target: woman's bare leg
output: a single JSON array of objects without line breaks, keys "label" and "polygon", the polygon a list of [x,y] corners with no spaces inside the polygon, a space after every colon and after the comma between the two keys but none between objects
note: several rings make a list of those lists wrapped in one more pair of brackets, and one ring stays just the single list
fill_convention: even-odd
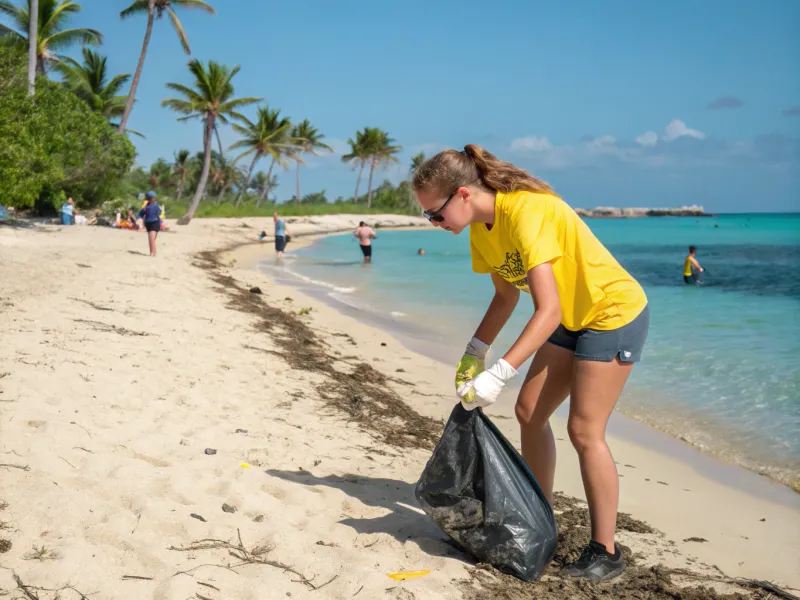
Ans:
[{"label": "woman's bare leg", "polygon": [[569,394],[573,370],[574,352],[549,343],[545,343],[535,355],[519,395],[515,410],[521,429],[522,455],[548,500],[552,504],[556,455],[555,440],[549,424],[550,416]]},{"label": "woman's bare leg", "polygon": [[576,359],[572,383],[568,432],[573,445],[578,453],[582,477],[590,512],[592,540],[603,544],[610,553],[615,553],[614,539],[619,495],[618,476],[614,460],[605,438],[607,423],[634,364],[622,362],[616,357],[612,362],[604,362]]}]

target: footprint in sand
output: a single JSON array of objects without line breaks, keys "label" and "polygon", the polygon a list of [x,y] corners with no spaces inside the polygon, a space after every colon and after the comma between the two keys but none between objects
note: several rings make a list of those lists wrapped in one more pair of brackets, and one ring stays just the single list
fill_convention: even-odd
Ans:
[{"label": "footprint in sand", "polygon": [[284,500],[288,495],[286,491],[280,488],[272,486],[266,484],[261,486],[261,490],[279,500]]}]

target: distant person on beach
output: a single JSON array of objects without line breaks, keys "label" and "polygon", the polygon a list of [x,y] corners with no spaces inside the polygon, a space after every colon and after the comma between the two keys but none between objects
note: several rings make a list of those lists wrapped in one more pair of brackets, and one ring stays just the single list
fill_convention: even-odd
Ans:
[{"label": "distant person on beach", "polygon": [[[468,410],[492,405],[520,367],[534,356],[516,403],[516,416],[521,428],[522,455],[552,505],[556,455],[555,439],[548,419],[567,396],[571,398],[567,428],[572,444],[577,451],[591,519],[591,538],[578,559],[561,570],[561,576],[598,581],[618,577],[626,566],[615,536],[619,487],[617,469],[605,439],[606,425],[635,362],[640,361],[649,326],[648,300],[640,284],[620,266],[580,217],[546,183],[475,145],[467,145],[463,151],[446,150],[425,161],[414,174],[413,185],[418,201],[431,225],[458,234],[469,228],[472,268],[479,273],[490,274],[496,292],[457,368],[455,384],[462,406]],[[521,290],[532,294],[534,314],[509,350],[489,369],[483,370],[486,354],[515,309]]]},{"label": "distant person on beach", "polygon": [[354,237],[359,240],[360,247],[364,258],[364,263],[371,263],[372,249],[371,240],[377,238],[376,233],[362,220],[354,232]]},{"label": "distant person on beach", "polygon": [[146,196],[147,202],[139,213],[139,217],[143,219],[145,228],[148,235],[149,249],[151,258],[156,256],[156,240],[158,233],[161,229],[162,224],[161,217],[161,207],[156,200],[156,193],[153,191],[147,191]]},{"label": "distant person on beach", "polygon": [[279,217],[277,211],[273,214],[274,226],[275,247],[276,253],[276,260],[279,260],[282,256],[286,246],[288,234],[285,221]]},{"label": "distant person on beach", "polygon": [[75,209],[73,199],[70,197],[61,207],[60,211],[61,215],[61,225],[70,225],[74,224],[74,211]]},{"label": "distant person on beach", "polygon": [[704,272],[704,270],[695,258],[697,249],[695,246],[689,246],[689,254],[685,257],[683,272],[683,279],[685,284],[690,284],[694,285],[698,283],[698,277],[694,270],[695,269],[699,272]]}]

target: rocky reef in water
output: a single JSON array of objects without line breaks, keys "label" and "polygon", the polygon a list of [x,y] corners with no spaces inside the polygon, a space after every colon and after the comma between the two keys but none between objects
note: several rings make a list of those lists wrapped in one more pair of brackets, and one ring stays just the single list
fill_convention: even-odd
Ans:
[{"label": "rocky reef in water", "polygon": [[598,207],[590,209],[576,208],[575,210],[581,217],[596,218],[635,218],[669,216],[694,217],[705,217],[716,216],[711,213],[707,213],[702,206],[694,205],[670,208],[630,208]]}]

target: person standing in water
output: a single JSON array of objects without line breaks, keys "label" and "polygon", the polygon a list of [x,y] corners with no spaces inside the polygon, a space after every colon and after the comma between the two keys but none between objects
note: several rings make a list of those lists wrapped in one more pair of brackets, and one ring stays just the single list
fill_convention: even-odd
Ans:
[{"label": "person standing in water", "polygon": [[276,254],[276,260],[279,260],[282,256],[287,243],[288,230],[287,230],[285,221],[279,217],[277,211],[273,213],[274,227],[275,246]]},{"label": "person standing in water", "polygon": [[145,228],[147,232],[149,245],[150,257],[156,257],[156,240],[158,233],[161,229],[162,224],[161,217],[161,207],[156,201],[156,193],[153,191],[148,191],[145,196],[147,202],[139,213],[139,217],[143,219]]},{"label": "person standing in water", "polygon": [[[562,576],[598,581],[619,576],[626,566],[615,537],[619,487],[615,462],[605,440],[606,424],[635,363],[640,361],[649,326],[648,300],[641,286],[619,264],[578,215],[546,183],[475,145],[467,145],[463,151],[446,150],[425,161],[414,174],[413,185],[418,201],[431,224],[457,235],[469,227],[473,271],[491,275],[495,295],[458,365],[455,380],[458,397],[466,410],[491,406],[524,362],[534,356],[518,397],[515,412],[521,429],[522,455],[552,506],[556,448],[549,418],[568,395],[571,399],[567,430],[577,452],[591,520],[591,537],[579,558],[563,569]],[[521,290],[532,295],[534,314],[511,347],[491,368],[484,370],[485,355],[517,305]]]},{"label": "person standing in water", "polygon": [[699,272],[704,272],[704,270],[696,259],[695,256],[697,250],[695,246],[689,246],[689,253],[685,259],[683,271],[683,279],[685,284],[690,284],[694,285],[698,283],[698,277],[693,269],[695,269]]},{"label": "person standing in water", "polygon": [[363,221],[361,221],[358,228],[354,232],[354,237],[359,240],[360,246],[364,259],[364,263],[371,263],[372,249],[371,240],[377,238],[376,233]]}]

